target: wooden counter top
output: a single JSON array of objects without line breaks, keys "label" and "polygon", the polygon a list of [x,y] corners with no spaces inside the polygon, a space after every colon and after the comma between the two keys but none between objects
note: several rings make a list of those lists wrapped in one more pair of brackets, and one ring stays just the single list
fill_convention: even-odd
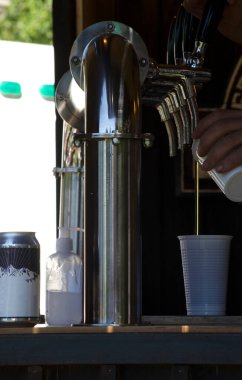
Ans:
[{"label": "wooden counter top", "polygon": [[199,364],[225,364],[242,365],[242,317],[170,317],[143,317],[143,326],[88,326],[58,327],[50,327],[43,325],[38,325],[32,328],[25,327],[5,328],[0,328],[0,366],[7,365],[67,365],[71,364],[88,365],[112,364],[117,365],[157,365],[178,364],[182,365]]},{"label": "wooden counter top", "polygon": [[142,325],[122,326],[108,325],[110,326],[90,326],[86,325],[62,327],[54,326],[50,326],[43,324],[38,324],[33,327],[17,327],[5,325],[4,323],[0,324],[0,335],[5,334],[94,334],[137,333],[141,334],[144,333],[161,334],[170,333],[235,333],[242,334],[242,317],[238,316],[206,317],[169,316],[144,316],[142,319]]}]

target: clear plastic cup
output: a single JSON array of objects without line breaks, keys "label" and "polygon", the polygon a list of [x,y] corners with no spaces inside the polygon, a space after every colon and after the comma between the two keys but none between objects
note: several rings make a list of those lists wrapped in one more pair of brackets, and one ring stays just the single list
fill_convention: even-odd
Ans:
[{"label": "clear plastic cup", "polygon": [[226,315],[226,309],[227,287],[229,261],[230,247],[232,236],[224,235],[188,235],[186,236],[178,236],[180,243],[184,281],[186,302],[187,314],[195,316],[208,315],[216,316],[217,315]]},{"label": "clear plastic cup", "polygon": [[[208,173],[228,199],[237,202],[242,202],[242,165],[241,165],[225,173],[219,173],[214,169],[208,172]],[[194,140],[192,146],[192,151],[194,159],[202,165],[206,157],[202,157],[198,155],[197,151],[199,143],[199,140]]]}]

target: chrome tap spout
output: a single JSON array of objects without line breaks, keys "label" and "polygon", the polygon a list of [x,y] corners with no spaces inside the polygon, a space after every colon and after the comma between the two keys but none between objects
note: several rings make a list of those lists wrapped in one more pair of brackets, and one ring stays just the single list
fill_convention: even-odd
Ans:
[{"label": "chrome tap spout", "polygon": [[[148,75],[145,84],[142,99],[145,103],[152,104],[152,101],[156,106],[163,98],[165,89],[170,96],[173,95],[174,99],[179,106],[180,116],[183,123],[179,123],[181,131],[178,134],[178,141],[180,136],[181,140],[181,144],[190,144],[192,139],[192,132],[197,125],[198,119],[198,108],[196,98],[196,88],[209,81],[211,77],[209,70],[198,70],[190,69],[184,66],[157,65],[153,60],[150,65]],[[179,140],[178,142],[178,148],[179,146]]]},{"label": "chrome tap spout", "polygon": [[177,137],[177,129],[173,119],[170,113],[167,104],[164,102],[162,102],[158,104],[157,103],[156,108],[162,121],[165,125],[168,138],[169,146],[169,156],[172,157],[176,155],[177,149],[177,143],[176,145]]},{"label": "chrome tap spout", "polygon": [[[181,148],[183,144],[190,144],[192,139],[192,130],[196,127],[198,118],[198,109],[196,99],[196,95],[195,84],[199,84],[203,81],[207,81],[209,77],[207,71],[201,72],[195,76],[193,70],[182,67],[162,65],[156,65],[153,60],[151,64],[145,85],[143,87],[142,99],[144,103],[156,105],[162,103],[166,99],[167,106],[174,119],[177,128],[178,148]],[[174,147],[170,147],[170,152],[175,151]],[[168,137],[169,143],[174,140]]]},{"label": "chrome tap spout", "polygon": [[182,110],[179,104],[179,100],[173,85],[167,84],[162,85],[164,86],[150,86],[152,87],[147,86],[143,91],[142,100],[143,104],[155,107],[158,111],[162,122],[164,122],[166,129],[168,138],[169,148],[169,155],[172,156],[176,155],[177,147],[180,149],[183,142],[182,135],[182,128],[183,130],[182,119],[183,119],[181,114]]},{"label": "chrome tap spout", "polygon": [[179,107],[174,100],[174,92],[172,96],[172,91],[169,91],[167,95],[163,97],[162,102],[162,103],[166,103],[166,104],[168,108],[169,112],[172,116],[173,117],[177,132],[177,143],[178,149],[181,149],[181,146],[183,142],[183,125]]}]

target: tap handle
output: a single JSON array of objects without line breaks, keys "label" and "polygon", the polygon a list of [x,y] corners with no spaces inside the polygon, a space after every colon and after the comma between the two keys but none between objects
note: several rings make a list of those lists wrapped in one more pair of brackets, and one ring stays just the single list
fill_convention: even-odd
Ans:
[{"label": "tap handle", "polygon": [[183,47],[183,34],[184,22],[186,14],[186,11],[183,5],[181,5],[177,12],[175,25],[174,48],[175,64],[178,65],[184,64]]},{"label": "tap handle", "polygon": [[168,38],[167,51],[167,61],[166,59],[167,64],[175,65],[179,65],[184,64],[183,43],[184,34],[183,30],[186,13],[187,13],[182,3],[178,10],[176,16],[174,16],[171,22],[170,27]]},{"label": "tap handle", "polygon": [[166,58],[166,63],[169,65],[173,65],[175,64],[174,49],[174,45],[175,31],[176,15],[172,20],[170,26],[168,37],[167,47]]},{"label": "tap handle", "polygon": [[192,54],[193,53],[196,36],[199,23],[199,19],[194,16],[188,12],[187,11],[184,18],[183,31],[183,48],[184,62],[188,62],[187,61]]},{"label": "tap handle", "polygon": [[202,67],[204,63],[205,54],[208,44],[211,40],[218,26],[223,13],[224,7],[226,3],[226,0],[208,0],[205,6],[202,17],[201,21],[200,21],[195,41],[195,46],[194,51],[189,60],[188,65],[193,68],[197,69]]},{"label": "tap handle", "polygon": [[204,9],[204,10],[201,21],[200,21],[196,37],[196,41],[200,41],[207,44],[209,43],[217,29],[223,13],[224,7],[226,3],[226,0],[208,0]]}]

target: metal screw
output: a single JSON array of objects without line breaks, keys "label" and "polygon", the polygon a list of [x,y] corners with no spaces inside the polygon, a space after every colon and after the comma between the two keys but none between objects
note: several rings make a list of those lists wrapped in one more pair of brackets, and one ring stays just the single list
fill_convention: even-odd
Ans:
[{"label": "metal screw", "polygon": [[108,23],[107,25],[107,29],[110,33],[111,32],[115,29],[115,27],[112,23]]},{"label": "metal screw", "polygon": [[56,98],[57,98],[58,101],[62,101],[66,99],[65,98],[63,94],[57,94]]},{"label": "metal screw", "polygon": [[120,142],[119,138],[115,137],[112,139],[112,143],[115,145],[119,145],[120,143]]},{"label": "metal screw", "polygon": [[76,137],[74,137],[74,143],[75,147],[80,147],[81,145],[81,141]]},{"label": "metal screw", "polygon": [[151,148],[153,145],[154,140],[154,136],[152,134],[146,133],[148,134],[144,134],[143,137],[143,146],[146,148]]},{"label": "metal screw", "polygon": [[72,63],[77,66],[78,65],[80,64],[80,60],[79,57],[75,56],[73,56],[71,60]]},{"label": "metal screw", "polygon": [[141,67],[145,67],[146,66],[148,62],[146,58],[145,59],[144,57],[140,59],[139,62],[139,63]]}]

